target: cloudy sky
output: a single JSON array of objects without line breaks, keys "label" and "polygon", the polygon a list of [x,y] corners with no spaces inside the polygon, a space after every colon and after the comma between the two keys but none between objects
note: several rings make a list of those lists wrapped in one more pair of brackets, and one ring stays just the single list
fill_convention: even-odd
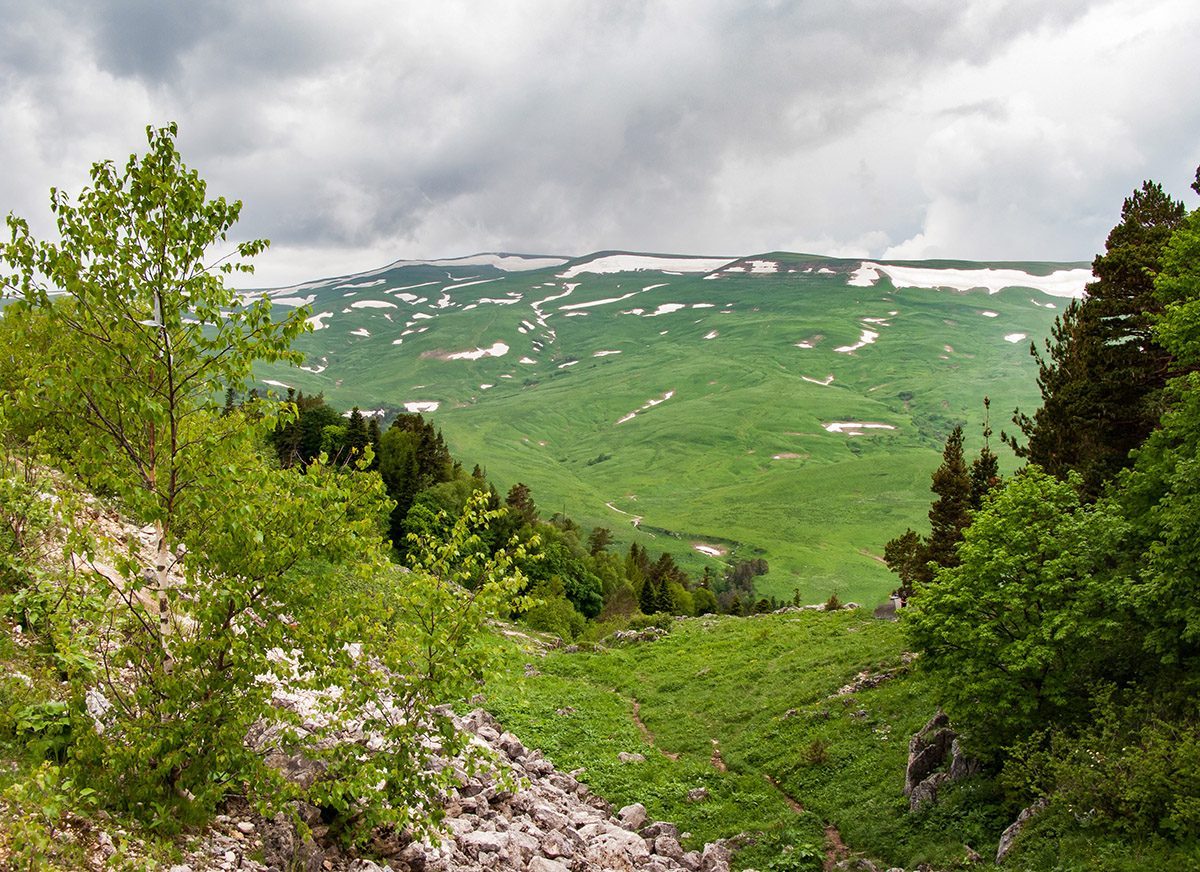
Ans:
[{"label": "cloudy sky", "polygon": [[144,127],[177,121],[183,160],[208,180],[210,192],[245,201],[239,234],[273,240],[253,283],[268,286],[363,270],[402,258],[450,257],[485,251],[578,255],[602,249],[724,255],[786,250],[879,258],[1090,260],[1117,219],[1123,197],[1150,177],[1195,208],[1198,198],[1187,189],[1200,162],[1200,113],[1194,54],[1200,39],[1200,3],[1190,0],[382,0],[0,0],[0,213],[14,212],[49,234],[48,190],[82,188],[93,160],[124,158],[145,146]]}]

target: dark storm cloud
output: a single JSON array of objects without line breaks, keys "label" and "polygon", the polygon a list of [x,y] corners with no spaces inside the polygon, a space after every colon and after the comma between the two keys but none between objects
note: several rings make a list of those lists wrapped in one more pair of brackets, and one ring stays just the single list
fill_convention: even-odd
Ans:
[{"label": "dark storm cloud", "polygon": [[357,0],[339,3],[107,0],[20,4],[0,0],[9,22],[0,39],[7,140],[0,142],[0,160],[27,169],[20,179],[0,180],[4,202],[25,213],[33,190],[78,179],[90,160],[136,150],[145,124],[178,120],[183,155],[221,193],[245,200],[242,231],[271,238],[288,257],[319,250],[335,260],[435,256],[491,249],[579,252],[601,248],[742,253],[781,247],[824,247],[832,253],[1033,257],[1088,257],[1106,218],[1100,204],[1149,175],[1197,160],[1197,119],[1182,76],[1199,13],[1178,0],[1160,0],[1133,13],[1117,2],[816,2],[523,0],[497,5],[451,0],[402,4]]}]

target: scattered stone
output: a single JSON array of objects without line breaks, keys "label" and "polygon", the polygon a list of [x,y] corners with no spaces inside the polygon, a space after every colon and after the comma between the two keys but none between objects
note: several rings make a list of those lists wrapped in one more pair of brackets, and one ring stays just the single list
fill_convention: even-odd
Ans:
[{"label": "scattered stone", "polygon": [[687,795],[687,801],[690,803],[695,803],[707,801],[710,797],[709,793],[705,788],[701,787],[690,790]]},{"label": "scattered stone", "polygon": [[645,758],[642,754],[638,753],[618,752],[618,761],[622,763],[632,763],[645,762]]}]

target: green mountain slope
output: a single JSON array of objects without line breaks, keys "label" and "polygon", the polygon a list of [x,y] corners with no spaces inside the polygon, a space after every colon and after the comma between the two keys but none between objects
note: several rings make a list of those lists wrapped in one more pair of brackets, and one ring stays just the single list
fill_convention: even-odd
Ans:
[{"label": "green mountain slope", "polygon": [[783,252],[740,259],[680,258],[607,252],[576,259],[488,255],[454,261],[402,262],[365,274],[270,292],[279,306],[311,305],[316,329],[298,343],[308,356],[305,370],[263,369],[259,377],[278,388],[295,386],[344,408],[423,411],[441,427],[455,457],[481,465],[503,489],[520,480],[529,484],[545,516],[564,510],[584,526],[607,525],[622,538],[673,551],[694,572],[706,561],[766,556],[773,571],[758,582],[763,594],[817,601],[836,588],[843,599],[879,600],[894,583],[878,558],[886,541],[909,525],[922,529],[929,501],[928,482],[946,435],[956,422],[968,424],[968,450],[978,451],[983,395],[991,396],[997,431],[1015,406],[1035,407],[1038,397],[1028,343],[1045,337],[1070,296],[1080,293],[1089,273],[1082,264],[975,264],[953,260],[885,265]]}]

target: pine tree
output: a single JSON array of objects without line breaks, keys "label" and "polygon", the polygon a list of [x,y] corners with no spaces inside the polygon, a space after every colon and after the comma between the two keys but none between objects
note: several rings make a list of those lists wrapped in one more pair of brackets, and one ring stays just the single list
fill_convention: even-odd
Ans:
[{"label": "pine tree", "polygon": [[368,425],[368,440],[373,452],[373,456],[370,469],[374,470],[378,470],[380,461],[380,449],[382,438],[378,417],[372,416]]},{"label": "pine tree", "polygon": [[354,406],[349,417],[346,427],[345,446],[347,455],[343,460],[348,463],[356,462],[364,456],[366,447],[371,442],[365,419],[358,406]]},{"label": "pine tree", "polygon": [[610,529],[603,527],[595,526],[588,538],[588,550],[590,555],[595,556],[606,550],[613,540],[612,533]]},{"label": "pine tree", "polygon": [[986,395],[984,399],[985,417],[983,428],[984,444],[978,457],[973,461],[970,471],[971,494],[970,503],[972,512],[978,512],[982,506],[984,497],[1001,483],[998,458],[990,448],[990,437],[992,433],[990,426],[990,400]]},{"label": "pine tree", "polygon": [[931,532],[926,544],[926,559],[942,567],[958,566],[957,546],[962,540],[962,531],[970,524],[971,510],[971,482],[963,457],[963,434],[961,426],[956,426],[947,440],[943,454],[943,462],[932,476],[931,489],[937,496],[929,511]]},{"label": "pine tree", "polygon": [[539,515],[538,509],[531,496],[531,489],[521,481],[511,488],[506,497],[505,504],[526,522],[531,525],[537,522]]},{"label": "pine tree", "polygon": [[1162,251],[1184,217],[1184,205],[1165,194],[1159,184],[1148,181],[1124,201],[1120,223],[1109,233],[1105,254],[1097,256],[1092,265],[1096,281],[1088,285],[1086,300],[1072,302],[1057,321],[1042,355],[1033,344],[1030,351],[1038,361],[1042,406],[1031,417],[1015,409],[1013,419],[1027,440],[1023,446],[1015,437],[1001,434],[1019,455],[1063,480],[1071,470],[1081,473],[1084,499],[1096,499],[1105,483],[1129,464],[1129,452],[1139,445],[1157,424],[1163,408],[1162,390],[1173,373],[1173,357],[1156,342],[1151,330],[1152,321],[1163,309],[1153,290],[1154,276],[1160,271]]},{"label": "pine tree", "polygon": [[735,593],[730,603],[729,607],[728,614],[733,616],[740,617],[744,616],[744,610],[742,601],[740,596]]},{"label": "pine tree", "polygon": [[639,608],[643,614],[650,615],[659,611],[659,595],[653,579],[646,577],[639,593]]}]

